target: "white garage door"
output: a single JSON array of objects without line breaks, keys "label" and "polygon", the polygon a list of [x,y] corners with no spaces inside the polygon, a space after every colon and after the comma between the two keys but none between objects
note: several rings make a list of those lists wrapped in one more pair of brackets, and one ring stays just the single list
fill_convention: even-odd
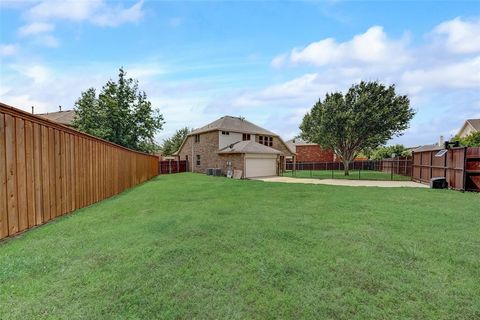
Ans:
[{"label": "white garage door", "polygon": [[277,165],[276,158],[246,158],[246,170],[245,177],[248,178],[260,177],[275,176],[277,171]]}]

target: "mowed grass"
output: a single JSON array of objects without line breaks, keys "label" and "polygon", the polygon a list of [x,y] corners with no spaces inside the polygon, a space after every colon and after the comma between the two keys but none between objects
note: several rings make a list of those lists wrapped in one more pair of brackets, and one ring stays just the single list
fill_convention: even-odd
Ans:
[{"label": "mowed grass", "polygon": [[0,243],[0,319],[309,319],[480,319],[480,195],[453,191],[407,188],[372,188],[270,183],[258,181],[239,181],[194,174],[180,174],[160,177],[117,196]]},{"label": "mowed grass", "polygon": [[350,170],[348,176],[345,175],[343,170],[297,170],[295,171],[287,171],[283,173],[283,176],[301,178],[329,179],[336,179],[359,180],[374,180],[391,181],[389,180],[398,181],[410,181],[411,177],[407,176],[378,171],[368,170]]}]

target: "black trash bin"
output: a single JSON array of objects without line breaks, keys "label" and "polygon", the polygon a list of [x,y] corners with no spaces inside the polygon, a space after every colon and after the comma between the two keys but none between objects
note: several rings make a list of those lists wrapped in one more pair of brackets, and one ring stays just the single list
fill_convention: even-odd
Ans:
[{"label": "black trash bin", "polygon": [[435,189],[443,189],[448,188],[448,184],[445,177],[435,177],[430,179],[430,188]]}]

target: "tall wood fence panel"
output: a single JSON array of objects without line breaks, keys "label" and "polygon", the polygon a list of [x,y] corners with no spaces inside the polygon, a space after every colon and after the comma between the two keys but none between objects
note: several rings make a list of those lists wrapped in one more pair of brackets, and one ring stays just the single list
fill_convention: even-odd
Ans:
[{"label": "tall wood fence panel", "polygon": [[159,161],[159,174],[166,174],[179,173],[186,172],[187,170],[188,165],[188,161],[184,160],[166,160],[162,161]]},{"label": "tall wood fence panel", "polygon": [[158,157],[133,151],[22,111],[0,103],[0,239],[10,236],[49,221],[57,217],[110,197],[158,175]]},{"label": "tall wood fence panel", "polygon": [[458,147],[449,149],[444,153],[440,153],[439,150],[430,150],[415,152],[413,154],[413,171],[412,180],[423,183],[429,183],[431,178],[440,177],[445,177],[450,188],[458,190],[480,191],[480,148],[474,147]]}]

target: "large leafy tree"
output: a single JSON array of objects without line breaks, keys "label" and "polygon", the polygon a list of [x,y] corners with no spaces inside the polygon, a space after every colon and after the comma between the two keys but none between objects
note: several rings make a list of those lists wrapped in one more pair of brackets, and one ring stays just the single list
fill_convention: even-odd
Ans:
[{"label": "large leafy tree", "polygon": [[162,114],[158,110],[153,108],[144,91],[139,90],[138,81],[127,77],[126,73],[123,68],[120,68],[117,82],[111,80],[106,83],[97,96],[95,89],[91,88],[81,93],[81,97],[75,102],[75,117],[73,125],[81,131],[88,133],[131,149],[151,153],[159,149],[154,139],[155,133],[162,129],[164,123]]},{"label": "large leafy tree", "polygon": [[191,129],[187,127],[185,127],[176,131],[174,135],[171,137],[164,140],[161,147],[162,154],[167,156],[171,155],[177,151],[184,140],[191,131]]},{"label": "large leafy tree", "polygon": [[394,136],[399,136],[408,126],[415,113],[410,107],[408,96],[396,95],[394,84],[387,87],[377,82],[362,82],[352,86],[345,95],[340,92],[326,94],[324,100],[320,99],[304,117],[300,126],[302,138],[321,145],[322,147],[332,149],[341,159],[345,168],[345,175],[349,175],[348,168],[349,164],[362,149],[375,149],[386,142]]}]

